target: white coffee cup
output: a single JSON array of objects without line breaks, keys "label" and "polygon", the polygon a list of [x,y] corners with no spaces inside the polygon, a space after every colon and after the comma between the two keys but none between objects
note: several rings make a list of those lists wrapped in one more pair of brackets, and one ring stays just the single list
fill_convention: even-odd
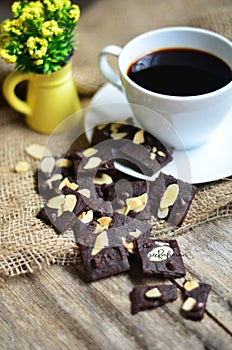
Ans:
[{"label": "white coffee cup", "polygon": [[[124,92],[137,120],[142,127],[156,136],[162,141],[169,145],[181,150],[194,148],[201,145],[207,141],[224,120],[227,117],[232,118],[232,80],[226,85],[212,92],[194,96],[173,96],[152,92],[140,86],[130,79],[127,74],[130,65],[138,59],[148,53],[167,48],[186,48],[200,50],[211,54],[221,59],[232,69],[232,42],[226,38],[214,32],[199,28],[181,26],[179,27],[167,27],[147,32],[136,37],[130,41],[122,48],[115,45],[109,45],[103,48],[99,55],[99,69],[107,80]],[[109,63],[107,55],[112,55],[117,57],[119,77],[114,71]],[[144,113],[141,113],[141,106],[144,106]],[[136,108],[139,104],[139,114]]]}]

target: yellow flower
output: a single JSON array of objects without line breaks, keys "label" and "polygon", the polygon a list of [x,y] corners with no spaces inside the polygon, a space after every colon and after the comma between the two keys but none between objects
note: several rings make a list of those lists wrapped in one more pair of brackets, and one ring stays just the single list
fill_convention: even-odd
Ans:
[{"label": "yellow flower", "polygon": [[11,8],[11,12],[12,10],[13,17],[18,17],[20,15],[21,9],[21,3],[19,1],[15,1],[12,5]]},{"label": "yellow flower", "polygon": [[39,18],[41,18],[43,14],[43,7],[39,6],[40,5],[36,4],[40,2],[35,2],[33,5],[33,2],[30,2],[28,7],[23,8],[20,18],[25,21],[26,20],[31,20]]},{"label": "yellow flower", "polygon": [[11,24],[11,20],[7,19],[5,19],[1,24],[1,30],[3,33],[7,33],[11,31],[12,26]]},{"label": "yellow flower", "polygon": [[38,67],[38,65],[42,65],[44,62],[44,60],[40,59],[39,59],[35,61],[35,63]]},{"label": "yellow flower", "polygon": [[71,5],[71,1],[69,0],[44,0],[44,3],[47,7],[50,12],[54,12],[58,10],[62,10],[65,7],[70,7]]},{"label": "yellow flower", "polygon": [[73,19],[73,22],[77,22],[79,20],[80,16],[80,9],[78,5],[74,4],[71,9],[68,16]]},{"label": "yellow flower", "polygon": [[14,34],[19,35],[23,34],[22,33],[22,32],[19,28],[21,27],[20,22],[19,24],[18,20],[11,20],[7,19],[3,21],[1,25],[1,31],[6,35]]},{"label": "yellow flower", "polygon": [[30,2],[29,3],[29,7],[33,8],[37,8],[42,14],[43,12],[43,5],[41,1],[32,1]]},{"label": "yellow flower", "polygon": [[15,63],[17,60],[17,56],[15,55],[11,55],[7,52],[9,51],[5,49],[0,49],[0,55],[6,62],[7,63],[12,64],[10,63]]},{"label": "yellow flower", "polygon": [[62,7],[70,7],[72,4],[70,0],[61,0],[63,1],[58,0],[54,0],[55,3],[59,3],[62,2],[62,4],[63,2]]},{"label": "yellow flower", "polygon": [[7,46],[10,42],[10,38],[7,36],[3,34],[1,34],[0,37],[0,49],[7,48]]},{"label": "yellow flower", "polygon": [[17,35],[21,35],[23,32],[23,28],[21,24],[18,20],[12,20],[11,23],[12,27],[11,28],[11,32]]},{"label": "yellow flower", "polygon": [[42,24],[42,35],[45,37],[49,37],[55,35],[57,36],[58,35],[63,33],[63,29],[61,28],[59,28],[58,23],[54,20],[50,20],[52,21],[47,21]]},{"label": "yellow flower", "polygon": [[22,22],[28,20],[32,20],[33,18],[33,16],[30,12],[30,10],[29,12],[27,7],[26,9],[24,9],[20,17],[20,19]]},{"label": "yellow flower", "polygon": [[51,12],[55,12],[58,8],[56,8],[56,7],[53,3],[52,1],[48,0],[44,0],[44,4],[47,5],[48,10]]},{"label": "yellow flower", "polygon": [[16,63],[16,67],[26,72],[42,72],[47,74],[60,68],[67,60],[68,54],[76,48],[74,44],[75,43],[73,31],[76,22],[78,22],[80,15],[80,9],[78,5],[73,5],[71,0],[15,0],[11,7],[12,19],[7,19],[0,23],[0,56],[8,63]]},{"label": "yellow flower", "polygon": [[46,39],[42,39],[37,37],[32,37],[32,36],[28,38],[27,43],[28,51],[32,58],[39,59],[46,55],[48,44],[47,40]]}]

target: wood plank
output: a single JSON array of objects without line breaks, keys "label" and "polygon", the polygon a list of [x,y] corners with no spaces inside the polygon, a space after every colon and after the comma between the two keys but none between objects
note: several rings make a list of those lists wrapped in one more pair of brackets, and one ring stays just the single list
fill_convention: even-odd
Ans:
[{"label": "wood plank", "polygon": [[[194,278],[202,282],[209,283],[212,287],[207,304],[207,310],[209,315],[215,319],[232,334],[232,314],[231,310],[232,302],[232,290],[231,267],[232,256],[231,241],[231,233],[232,227],[231,222],[231,218],[225,218],[216,221],[210,222],[196,228],[192,231],[185,235],[179,236],[178,239],[183,255],[184,263],[188,271],[187,278]],[[183,286],[183,281],[177,279],[178,284]]]},{"label": "wood plank", "polygon": [[24,349],[69,349],[73,348],[82,349],[134,349],[204,349],[229,349],[231,339],[227,332],[210,317],[206,314],[203,322],[197,323],[186,320],[179,314],[181,303],[181,297],[176,301],[156,310],[140,313],[134,316],[130,315],[130,308],[129,293],[134,285],[144,283],[158,283],[162,282],[138,274],[137,266],[128,274],[117,276],[89,284],[85,282],[82,266],[75,267],[71,266],[65,268],[54,266],[34,275],[28,275],[8,280],[1,290],[1,326],[4,336],[3,349],[17,349],[19,344]]}]

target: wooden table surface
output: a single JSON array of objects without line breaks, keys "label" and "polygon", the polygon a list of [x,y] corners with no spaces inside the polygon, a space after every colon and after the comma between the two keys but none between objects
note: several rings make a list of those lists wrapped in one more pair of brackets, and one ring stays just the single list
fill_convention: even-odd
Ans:
[{"label": "wooden table surface", "polygon": [[[204,318],[201,322],[194,322],[183,318],[180,314],[181,296],[175,301],[159,308],[131,315],[129,295],[134,285],[146,284],[160,282],[152,277],[143,277],[136,266],[128,273],[90,283],[85,282],[83,269],[80,263],[76,266],[53,266],[47,267],[37,273],[24,275],[12,278],[0,279],[0,308],[1,312],[0,335],[0,350],[19,349],[61,350],[68,349],[92,349],[96,350],[117,349],[129,350],[144,349],[162,350],[171,349],[217,350],[232,349],[232,321],[231,308],[232,304],[231,287],[231,266],[232,256],[231,241],[232,217],[209,222],[197,227],[190,232],[178,237],[178,241],[182,250],[184,262],[187,269],[187,277],[193,277],[199,281],[211,284],[212,288],[208,299],[206,312]],[[177,285],[181,285],[183,281],[176,280]]]}]

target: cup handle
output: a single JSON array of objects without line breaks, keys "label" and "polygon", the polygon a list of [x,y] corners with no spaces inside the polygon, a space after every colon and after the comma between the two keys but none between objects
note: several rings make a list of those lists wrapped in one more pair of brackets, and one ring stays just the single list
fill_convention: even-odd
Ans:
[{"label": "cup handle", "polygon": [[121,47],[114,45],[109,45],[105,47],[101,50],[101,51],[98,58],[98,65],[101,72],[106,79],[116,87],[121,90],[122,90],[122,84],[119,76],[114,72],[109,63],[106,56],[108,55],[112,55],[113,56],[118,57],[122,49]]},{"label": "cup handle", "polygon": [[8,75],[4,81],[3,86],[3,93],[5,98],[12,107],[17,111],[26,115],[32,114],[31,113],[31,109],[27,102],[20,99],[15,93],[15,89],[18,84],[23,81],[28,80],[30,79],[30,75],[19,71],[14,71]]}]

